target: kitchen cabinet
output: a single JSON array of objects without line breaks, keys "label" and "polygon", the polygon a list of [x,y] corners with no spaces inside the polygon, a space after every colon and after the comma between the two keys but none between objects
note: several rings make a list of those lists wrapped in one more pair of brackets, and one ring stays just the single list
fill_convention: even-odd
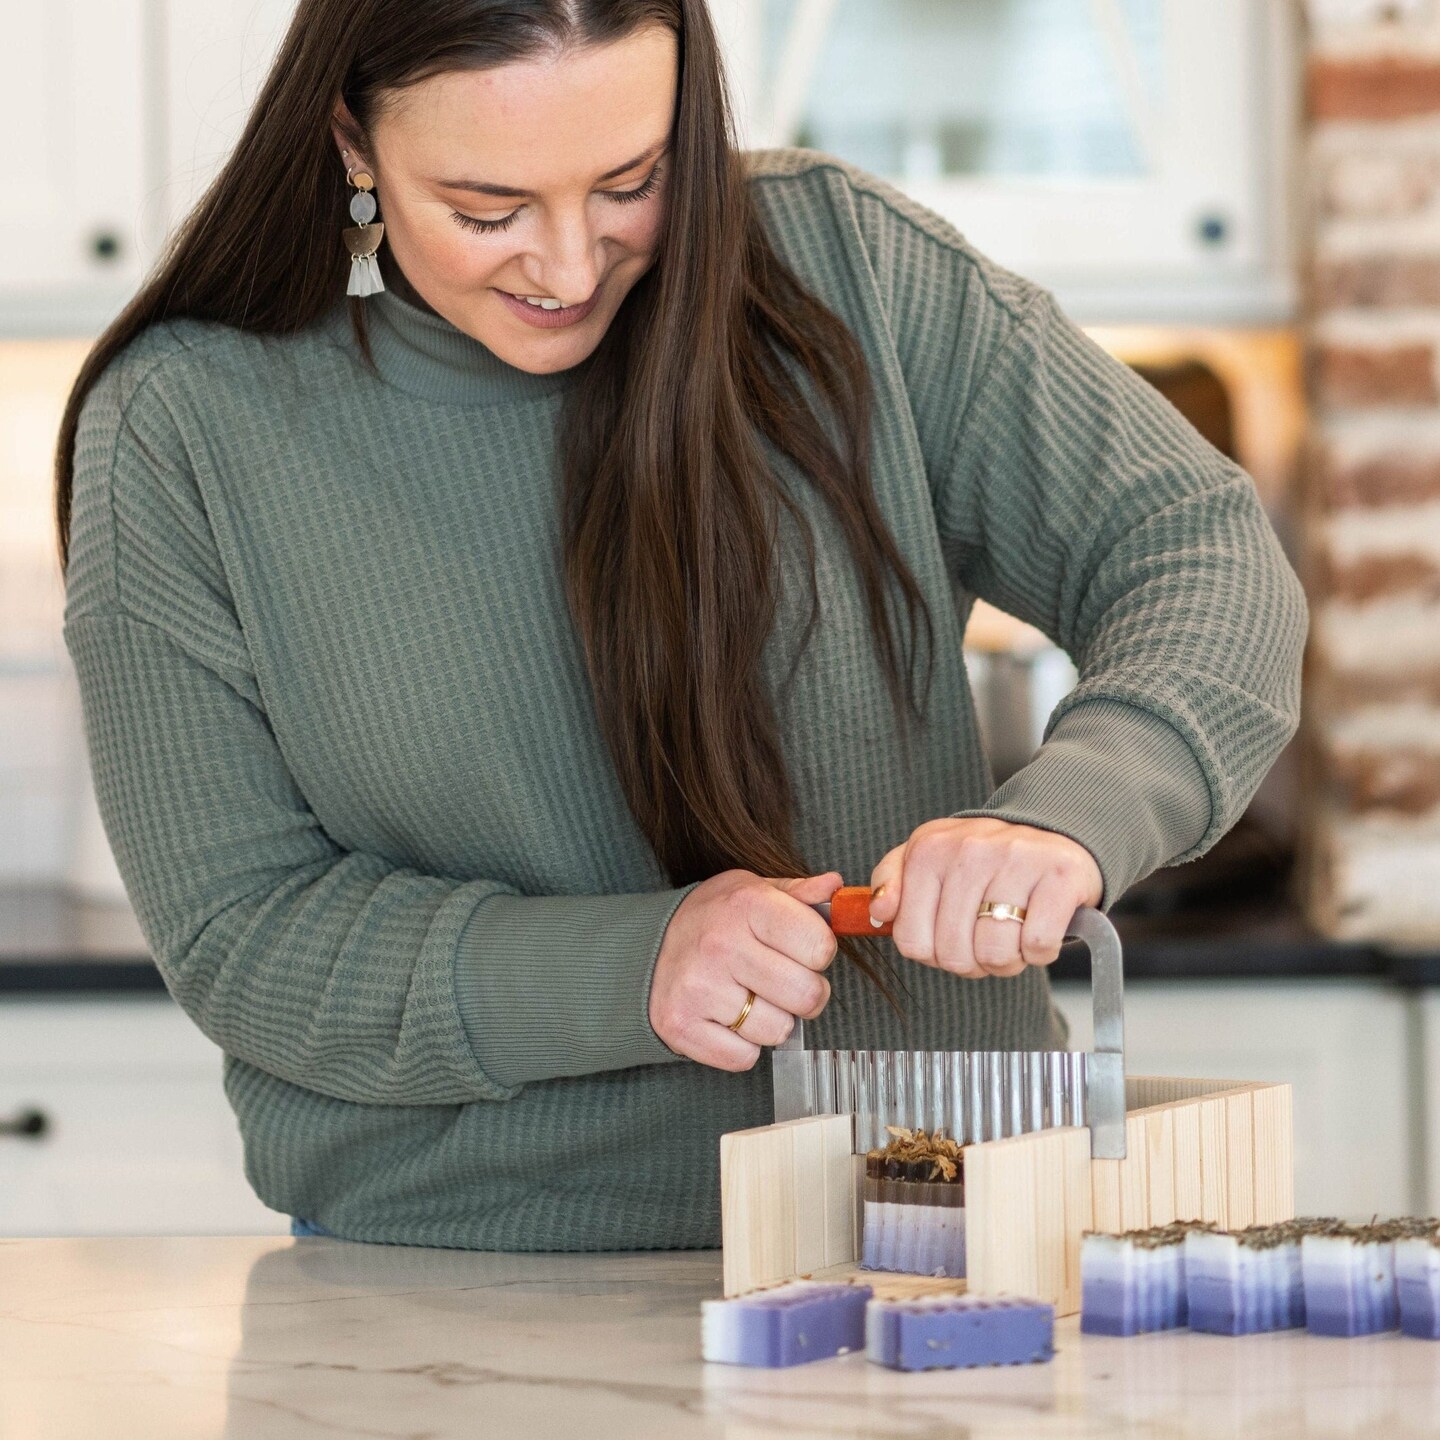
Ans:
[{"label": "kitchen cabinet", "polygon": [[42,3],[0,6],[0,47],[11,59],[0,95],[0,132],[6,137],[5,224],[0,229],[0,304],[5,332],[47,334],[110,314],[136,285],[143,271],[139,224],[146,195],[147,160],[152,133],[145,114],[153,72],[148,62],[151,41],[146,0],[46,0]]},{"label": "kitchen cabinet", "polygon": [[[1424,1212],[1440,1201],[1440,1191],[1423,1189],[1424,1142],[1418,1131],[1424,1095],[1416,1077],[1425,1053],[1416,1043],[1415,994],[1385,982],[1311,980],[1288,982],[1244,981],[1131,983],[1124,994],[1127,1073],[1290,1082],[1293,1086],[1296,1213],[1357,1219]],[[1053,985],[1057,1004],[1071,1023],[1071,1048],[1088,1049],[1092,1042],[1089,986],[1068,980]],[[1436,1081],[1440,1076],[1440,1015],[1433,998],[1427,1002],[1434,1030],[1428,1061]]]},{"label": "kitchen cabinet", "polygon": [[1181,321],[1231,322],[1288,321],[1296,310],[1293,251],[1297,197],[1293,190],[1300,18],[1295,7],[1258,0],[936,0],[711,0],[730,71],[743,142],[755,146],[800,144],[842,156],[880,175],[952,221],[972,243],[1001,263],[1055,290],[1063,307],[1082,323]]},{"label": "kitchen cabinet", "polygon": [[0,228],[0,336],[94,335],[112,320],[149,271],[174,225],[188,212],[236,141],[295,0],[47,0],[0,7],[0,45],[15,58],[0,93],[0,132],[6,136],[6,225]]},{"label": "kitchen cabinet", "polygon": [[221,1088],[220,1052],[166,995],[75,999],[13,999],[0,1006],[0,1235],[178,1235],[287,1233],[289,1220],[264,1206],[245,1182],[239,1132]]}]

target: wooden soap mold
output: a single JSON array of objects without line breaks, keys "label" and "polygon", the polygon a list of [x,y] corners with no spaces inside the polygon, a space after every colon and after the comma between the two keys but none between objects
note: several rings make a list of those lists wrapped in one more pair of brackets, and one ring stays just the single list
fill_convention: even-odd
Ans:
[{"label": "wooden soap mold", "polygon": [[1091,1159],[1088,1127],[1052,1129],[964,1146],[968,1276],[961,1280],[860,1270],[864,1156],[854,1154],[852,1115],[812,1116],[721,1136],[723,1290],[727,1298],[794,1278],[855,1279],[886,1298],[940,1292],[1027,1296],[1054,1304],[1058,1317],[1080,1309],[1080,1239],[1087,1229],[1112,1233],[1185,1219],[1209,1220],[1227,1229],[1294,1219],[1292,1093],[1290,1084],[1159,1077],[1126,1076],[1126,1159]]}]

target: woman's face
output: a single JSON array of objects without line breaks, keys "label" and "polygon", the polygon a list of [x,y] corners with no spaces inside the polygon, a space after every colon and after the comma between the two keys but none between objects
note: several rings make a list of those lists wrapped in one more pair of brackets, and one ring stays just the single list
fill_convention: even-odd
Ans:
[{"label": "woman's face", "polygon": [[[559,372],[580,363],[595,349],[629,290],[652,263],[664,209],[678,60],[675,36],[668,27],[650,26],[610,44],[480,71],[445,73],[391,95],[391,104],[374,123],[370,149],[359,153],[335,128],[336,147],[352,151],[348,161],[373,173],[386,246],[417,299],[517,368],[533,373]],[[567,309],[547,310],[526,304],[526,296],[560,301]]]}]

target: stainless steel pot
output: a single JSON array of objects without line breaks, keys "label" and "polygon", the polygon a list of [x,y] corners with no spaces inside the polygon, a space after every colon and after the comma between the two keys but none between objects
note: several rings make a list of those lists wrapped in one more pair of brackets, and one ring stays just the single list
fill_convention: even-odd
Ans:
[{"label": "stainless steel pot", "polygon": [[966,649],[964,655],[983,741],[997,787],[1028,762],[1040,746],[1045,725],[1057,702],[1075,686],[1079,676],[1068,655],[1061,648],[1050,645],[1021,651]]}]

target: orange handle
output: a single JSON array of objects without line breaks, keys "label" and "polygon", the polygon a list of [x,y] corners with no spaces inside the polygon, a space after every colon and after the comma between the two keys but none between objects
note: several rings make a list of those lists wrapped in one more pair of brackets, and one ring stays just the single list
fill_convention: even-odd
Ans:
[{"label": "orange handle", "polygon": [[869,913],[869,906],[873,890],[867,886],[842,886],[833,893],[830,899],[830,923],[832,931],[838,935],[862,935],[887,936],[891,934],[892,927],[889,921],[878,927],[871,924]]}]

